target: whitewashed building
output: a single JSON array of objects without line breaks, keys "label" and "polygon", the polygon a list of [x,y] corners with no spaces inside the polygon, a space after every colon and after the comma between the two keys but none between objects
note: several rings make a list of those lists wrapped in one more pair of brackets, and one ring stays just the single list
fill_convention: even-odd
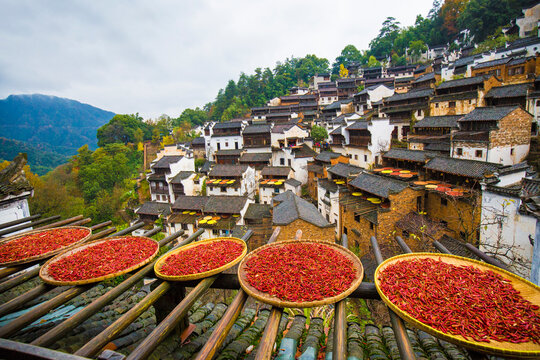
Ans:
[{"label": "whitewashed building", "polygon": [[[30,216],[30,212],[28,202],[28,198],[33,195],[33,189],[26,177],[23,168],[26,163],[26,154],[19,154],[7,167],[0,171],[0,224],[2,224]],[[26,231],[29,229],[25,229],[21,231]]]},{"label": "whitewashed building", "polygon": [[222,195],[231,196],[246,196],[252,199],[254,198],[256,186],[256,178],[255,169],[246,165],[231,165],[215,164],[209,172],[206,182],[207,195],[210,196]]},{"label": "whitewashed building", "polygon": [[294,171],[295,179],[299,181],[303,184],[306,184],[308,180],[308,173],[307,166],[308,162],[311,162],[318,153],[304,143],[303,145],[292,147],[285,147],[281,149],[273,149],[272,156],[272,166],[290,166]]}]

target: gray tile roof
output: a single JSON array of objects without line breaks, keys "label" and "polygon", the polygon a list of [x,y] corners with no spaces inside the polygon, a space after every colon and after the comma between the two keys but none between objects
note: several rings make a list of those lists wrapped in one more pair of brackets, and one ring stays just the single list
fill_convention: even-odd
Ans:
[{"label": "gray tile roof", "polygon": [[437,86],[437,90],[442,89],[449,89],[457,87],[483,84],[483,82],[491,77],[492,76],[485,76],[481,76],[471,77],[460,79],[446,81]]},{"label": "gray tile roof", "polygon": [[215,155],[218,156],[240,156],[243,151],[243,149],[221,149],[223,150],[218,150]]},{"label": "gray tile roof", "polygon": [[459,122],[474,121],[498,121],[506,116],[519,107],[517,104],[512,106],[488,107],[478,107],[469,113],[458,120]]},{"label": "gray tile roof", "polygon": [[194,138],[191,142],[192,145],[205,145],[205,138],[203,137],[196,137],[198,138]]},{"label": "gray tile roof", "polygon": [[455,175],[468,177],[478,179],[482,179],[485,174],[491,174],[504,165],[472,160],[460,159],[444,157],[435,157],[428,162],[424,167],[427,169]]},{"label": "gray tile roof", "polygon": [[325,107],[324,110],[340,110],[341,108],[342,101],[336,101],[331,104]]},{"label": "gray tile roof", "polygon": [[334,193],[338,191],[338,185],[337,185],[332,181],[328,179],[322,178],[321,177],[318,181],[318,186],[319,186],[328,191]]},{"label": "gray tile roof", "polygon": [[341,132],[342,126],[340,126],[329,133],[331,134],[329,135],[341,135]]},{"label": "gray tile roof", "polygon": [[389,97],[384,99],[385,103],[404,100],[411,99],[421,98],[433,96],[434,92],[434,90],[430,88],[431,89],[425,89],[410,91],[406,93],[399,94],[395,94]]},{"label": "gray tile roof", "polygon": [[446,116],[430,116],[426,117],[414,124],[413,128],[429,128],[433,127],[438,128],[456,128],[458,127],[457,123],[458,119],[464,115],[448,115]]},{"label": "gray tile roof", "polygon": [[296,187],[300,186],[302,183],[299,181],[293,178],[290,178],[285,181],[285,184],[292,185],[290,186]]},{"label": "gray tile roof", "polygon": [[271,125],[269,124],[262,124],[258,125],[251,125],[246,127],[243,132],[244,135],[255,134],[264,134],[268,133],[268,135],[271,131]]},{"label": "gray tile roof", "polygon": [[19,154],[14,159],[7,167],[0,171],[0,199],[7,198],[5,197],[19,195],[24,192],[31,191],[32,187],[26,178],[23,168],[27,161],[26,154]]},{"label": "gray tile roof", "polygon": [[191,210],[202,211],[209,198],[208,196],[189,196],[181,195],[176,198],[176,200],[172,206],[172,210]]},{"label": "gray tile roof", "polygon": [[171,212],[171,207],[169,203],[163,203],[159,202],[149,201],[150,202],[145,202],[136,212],[137,214],[142,215],[153,215],[158,216],[162,214],[165,216],[169,215]]},{"label": "gray tile roof", "polygon": [[180,171],[176,176],[171,179],[170,183],[174,184],[178,184],[182,182],[181,181],[189,178],[195,172],[189,171]]},{"label": "gray tile roof", "polygon": [[252,153],[246,152],[241,155],[240,160],[239,158],[240,163],[265,162],[269,162],[273,154],[269,153]]},{"label": "gray tile roof", "polygon": [[150,167],[156,169],[160,168],[170,169],[170,164],[175,163],[181,160],[184,156],[178,155],[168,155],[164,156]]},{"label": "gray tile roof", "polygon": [[364,120],[359,120],[347,127],[346,130],[364,130],[368,128],[368,122]]},{"label": "gray tile roof", "polygon": [[200,173],[204,173],[206,174],[210,171],[211,167],[216,163],[210,161],[206,161],[201,167],[199,170]]},{"label": "gray tile roof", "polygon": [[342,155],[341,154],[333,152],[327,151],[326,151],[319,153],[320,154],[315,157],[315,160],[323,162],[330,163],[331,161],[331,159],[336,159],[340,157]]},{"label": "gray tile roof", "polygon": [[248,199],[247,196],[209,196],[207,201],[204,207],[204,212],[214,213],[235,214],[239,214],[244,207]]},{"label": "gray tile roof", "polygon": [[279,202],[279,205],[275,206],[273,210],[273,223],[276,225],[287,225],[296,220],[301,219],[318,227],[332,227],[333,225],[328,222],[319,212],[313,204],[299,197],[289,190],[274,197],[273,201]]},{"label": "gray tile roof", "polygon": [[214,129],[232,129],[241,128],[242,126],[242,122],[219,122],[221,123],[216,123],[213,128]]},{"label": "gray tile roof", "polygon": [[258,220],[264,218],[268,218],[272,217],[271,209],[271,205],[267,204],[259,204],[253,203],[248,205],[248,207],[246,212],[244,218],[250,220]]},{"label": "gray tile roof", "polygon": [[297,125],[293,123],[288,123],[286,124],[279,124],[275,125],[272,129],[272,133],[285,133],[283,132],[290,130],[293,126]]},{"label": "gray tile roof", "polygon": [[343,163],[339,163],[329,168],[328,167],[328,172],[335,175],[343,177],[347,177],[358,174],[362,171],[362,168],[352,165]]},{"label": "gray tile roof", "polygon": [[286,166],[267,166],[262,169],[261,174],[261,175],[266,176],[288,176],[292,169],[290,167]]},{"label": "gray tile roof", "polygon": [[525,83],[521,84],[515,84],[503,86],[495,87],[491,88],[484,98],[495,98],[499,99],[501,98],[522,97],[526,97],[528,91],[531,87],[531,83]]},{"label": "gray tile roof", "polygon": [[415,80],[414,83],[417,83],[425,81],[434,80],[435,80],[435,73],[433,72],[432,72],[422,75]]},{"label": "gray tile roof", "polygon": [[478,64],[473,67],[473,69],[480,69],[495,66],[503,65],[507,63],[512,59],[510,58],[500,58],[502,59],[498,59],[484,62]]},{"label": "gray tile roof", "polygon": [[450,142],[439,142],[435,143],[426,144],[423,148],[427,151],[444,151],[449,153],[451,149]]},{"label": "gray tile roof", "polygon": [[313,157],[317,156],[317,152],[316,152],[306,144],[302,144],[299,148],[294,148],[292,151],[294,155],[295,158],[304,158]]},{"label": "gray tile roof", "polygon": [[437,156],[437,154],[420,150],[413,150],[396,148],[392,148],[382,155],[385,158],[400,160],[405,160],[417,162],[424,163],[430,158]]},{"label": "gray tile roof", "polygon": [[370,193],[388,199],[389,195],[399,193],[408,187],[408,183],[401,181],[381,176],[376,175],[369,173],[366,172],[359,174],[356,178],[349,182],[350,185],[357,188]]},{"label": "gray tile roof", "polygon": [[248,169],[248,165],[233,165],[216,164],[212,168],[208,176],[215,177],[219,177],[223,176],[232,177],[240,177]]}]

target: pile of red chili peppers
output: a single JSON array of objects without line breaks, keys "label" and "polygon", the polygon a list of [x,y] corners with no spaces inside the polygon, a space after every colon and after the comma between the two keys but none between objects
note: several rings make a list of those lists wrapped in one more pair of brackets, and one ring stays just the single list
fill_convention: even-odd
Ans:
[{"label": "pile of red chili peppers", "polygon": [[246,262],[246,280],[258,290],[285,301],[298,302],[308,302],[336,296],[349,288],[356,277],[356,271],[352,261],[342,254],[328,246],[323,244],[303,243],[296,244],[292,243],[270,247],[260,251]]},{"label": "pile of red chili peppers", "polygon": [[164,262],[160,270],[161,273],[168,276],[178,276],[196,274],[206,272],[218,268],[227,264],[238,258],[242,254],[244,247],[240,244],[236,242],[228,240],[222,240],[213,242],[203,243],[179,252],[168,257]]},{"label": "pile of red chili peppers", "polygon": [[60,259],[50,264],[48,268],[48,274],[54,279],[60,281],[74,281],[90,279],[103,276],[121,271],[129,268],[146,260],[150,257],[157,251],[159,244],[152,240],[139,237],[123,237],[121,238],[113,239],[90,246],[82,250]]},{"label": "pile of red chili peppers", "polygon": [[51,252],[79,241],[90,233],[90,229],[68,228],[61,229],[53,229],[20,237],[6,243],[0,244],[0,263],[16,261],[26,259],[32,257],[42,255]]},{"label": "pile of red chili peppers", "polygon": [[524,299],[508,280],[492,271],[484,271],[472,266],[457,266],[438,260],[425,258],[399,261],[386,267],[379,276],[383,293],[398,307],[423,323],[443,332],[461,336],[479,342],[490,342],[491,340],[516,343],[531,342],[540,343],[540,320],[539,307]]}]

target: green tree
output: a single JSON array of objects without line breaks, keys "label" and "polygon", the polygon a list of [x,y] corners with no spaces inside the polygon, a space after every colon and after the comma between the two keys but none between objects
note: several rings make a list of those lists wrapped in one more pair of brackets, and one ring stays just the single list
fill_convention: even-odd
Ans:
[{"label": "green tree", "polygon": [[426,47],[425,43],[421,40],[410,41],[409,47],[411,58],[413,59],[413,63],[419,60],[422,53],[428,50],[427,45]]},{"label": "green tree", "polygon": [[179,126],[181,123],[186,122],[194,126],[198,126],[204,124],[208,119],[208,113],[211,109],[211,105],[206,104],[205,109],[208,105],[208,110],[201,109],[198,107],[194,109],[186,108],[178,118],[172,120],[172,126],[175,127]]},{"label": "green tree", "polygon": [[312,128],[311,133],[310,135],[314,142],[320,142],[328,138],[328,134],[327,130],[323,127],[315,125]]},{"label": "green tree", "polygon": [[362,64],[367,64],[367,58],[366,54],[360,51],[353,45],[349,44],[343,49],[338,57],[336,57],[335,61],[332,66],[332,74],[339,74],[340,65],[344,65],[346,67],[352,63],[355,62]]},{"label": "green tree", "polygon": [[380,63],[372,54],[369,58],[369,60],[367,66],[370,67],[377,67],[382,65]]},{"label": "green tree", "polygon": [[240,118],[244,116],[249,110],[245,107],[240,98],[236,97],[232,100],[232,101],[230,105],[225,110],[221,118],[222,121],[228,121],[236,118]]},{"label": "green tree", "polygon": [[143,133],[143,139],[148,141],[151,137],[151,125],[143,121],[142,117],[137,114],[126,115],[128,114],[124,114],[120,115],[116,115],[106,124],[97,129],[98,146],[102,147],[108,144],[115,143],[121,143],[125,144],[130,143],[135,143],[139,135],[136,136],[137,129],[141,129]]}]

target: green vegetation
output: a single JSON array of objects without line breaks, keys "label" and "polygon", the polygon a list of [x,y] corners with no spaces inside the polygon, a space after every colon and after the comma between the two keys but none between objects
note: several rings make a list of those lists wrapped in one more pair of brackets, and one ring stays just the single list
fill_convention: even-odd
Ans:
[{"label": "green vegetation", "polygon": [[0,138],[0,161],[7,160],[9,161],[15,158],[21,152],[26,153],[28,157],[28,163],[33,171],[38,175],[43,175],[45,174],[54,168],[66,162],[68,158],[67,156],[48,150],[48,146],[41,144],[32,144],[25,142],[10,139]]},{"label": "green vegetation", "polygon": [[327,130],[323,127],[315,125],[312,128],[311,133],[310,135],[314,142],[320,142],[328,138],[328,134]]},{"label": "green vegetation", "polygon": [[102,146],[113,143],[121,143],[125,144],[132,143],[137,143],[146,140],[152,139],[152,131],[157,128],[152,129],[151,125],[143,120],[144,119],[137,114],[133,115],[115,115],[108,123],[97,129],[98,146]]}]

